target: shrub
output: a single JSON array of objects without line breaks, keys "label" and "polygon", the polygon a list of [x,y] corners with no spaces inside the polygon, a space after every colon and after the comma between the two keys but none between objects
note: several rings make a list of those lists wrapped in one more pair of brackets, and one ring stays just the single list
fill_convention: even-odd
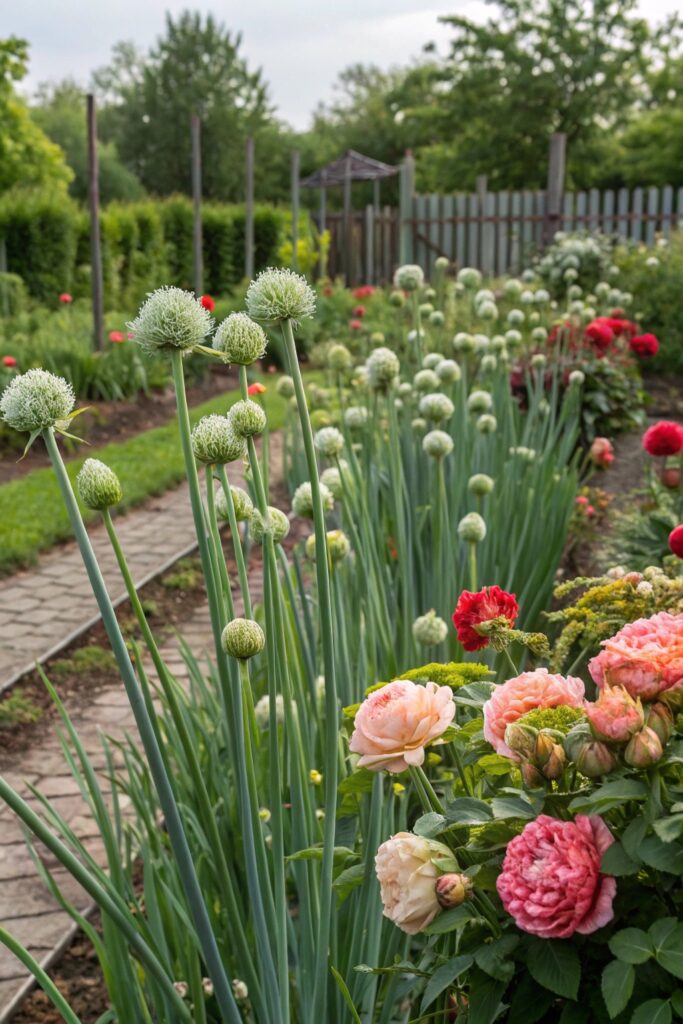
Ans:
[{"label": "shrub", "polygon": [[78,207],[62,195],[40,192],[14,190],[5,194],[0,202],[0,234],[5,238],[8,270],[22,277],[31,296],[53,304],[59,294],[72,289],[78,244]]},{"label": "shrub", "polygon": [[655,334],[660,342],[660,350],[650,364],[651,369],[683,372],[683,306],[680,299],[681,281],[683,277],[683,236],[675,232],[668,245],[659,245],[650,250],[643,246],[621,248],[617,253],[617,265],[621,268],[620,286],[634,294],[635,316],[638,321],[647,324],[647,330]]}]

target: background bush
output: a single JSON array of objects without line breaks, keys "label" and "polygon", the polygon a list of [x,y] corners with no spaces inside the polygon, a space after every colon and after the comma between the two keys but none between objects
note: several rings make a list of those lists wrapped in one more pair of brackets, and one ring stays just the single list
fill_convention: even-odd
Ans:
[{"label": "background bush", "polygon": [[653,249],[625,247],[617,251],[616,261],[622,272],[619,281],[619,287],[634,294],[634,318],[660,340],[659,354],[647,364],[654,371],[666,371],[683,373],[683,304],[681,300],[681,283],[683,279],[683,234],[674,231],[667,246],[658,246]]}]

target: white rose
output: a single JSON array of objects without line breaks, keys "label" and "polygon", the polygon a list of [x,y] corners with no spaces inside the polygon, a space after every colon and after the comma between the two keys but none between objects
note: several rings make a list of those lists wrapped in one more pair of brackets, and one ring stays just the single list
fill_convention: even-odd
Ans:
[{"label": "white rose", "polygon": [[434,863],[434,858],[452,856],[448,848],[439,843],[405,832],[400,832],[379,846],[375,860],[376,872],[380,885],[384,914],[398,927],[407,934],[416,934],[426,928],[441,909],[436,896],[435,885],[440,873]]}]

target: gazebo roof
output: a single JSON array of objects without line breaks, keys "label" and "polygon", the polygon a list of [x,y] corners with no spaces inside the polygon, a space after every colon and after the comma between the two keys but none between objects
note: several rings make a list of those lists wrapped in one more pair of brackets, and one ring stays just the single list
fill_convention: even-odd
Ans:
[{"label": "gazebo roof", "polygon": [[348,150],[343,156],[335,160],[301,180],[302,187],[316,188],[337,185],[343,185],[347,177],[347,169],[350,170],[350,177],[352,181],[373,181],[395,176],[400,168],[382,162],[366,156],[353,150]]}]

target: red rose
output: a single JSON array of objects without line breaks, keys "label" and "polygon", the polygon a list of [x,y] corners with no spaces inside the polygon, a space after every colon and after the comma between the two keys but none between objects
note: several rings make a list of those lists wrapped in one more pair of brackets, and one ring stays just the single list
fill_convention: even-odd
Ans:
[{"label": "red rose", "polygon": [[266,392],[266,386],[259,382],[256,382],[248,386],[247,391],[249,395],[253,395],[260,394]]},{"label": "red rose", "polygon": [[660,421],[647,429],[642,438],[642,448],[652,456],[668,456],[678,454],[683,448],[683,426],[673,421]]},{"label": "red rose", "polygon": [[609,439],[602,437],[596,437],[593,441],[589,452],[589,456],[594,465],[600,468],[605,469],[609,467],[615,458],[613,445]]},{"label": "red rose", "polygon": [[210,295],[206,294],[201,296],[199,301],[203,308],[210,312],[213,312],[216,304],[214,299]]},{"label": "red rose", "polygon": [[73,300],[72,296],[68,293],[64,292],[59,295],[59,302],[65,304],[70,304]]},{"label": "red rose", "polygon": [[681,480],[681,475],[680,470],[676,467],[668,467],[663,470],[661,474],[661,483],[669,489],[675,490],[679,488]]},{"label": "red rose", "polygon": [[488,645],[488,639],[477,632],[475,628],[479,624],[502,616],[508,620],[512,628],[519,612],[519,606],[514,595],[506,592],[495,584],[476,593],[464,591],[460,595],[452,619],[460,642],[466,651],[476,651]]},{"label": "red rose", "polygon": [[356,331],[362,330],[363,325],[361,321],[357,319],[353,319],[349,322],[349,326],[351,330]]},{"label": "red rose", "polygon": [[353,310],[354,316],[361,318],[366,314],[366,308],[362,305],[357,305]]},{"label": "red rose", "polygon": [[10,355],[3,356],[2,362],[5,367],[13,367],[17,365],[17,361],[16,358]]},{"label": "red rose", "polygon": [[668,539],[669,547],[673,554],[677,556],[679,559],[683,559],[683,524],[680,524],[671,531]]},{"label": "red rose", "polygon": [[593,344],[598,351],[603,352],[608,348],[614,339],[614,333],[611,327],[606,323],[595,320],[586,326],[584,333],[584,337]]},{"label": "red rose", "polygon": [[635,324],[619,315],[616,315],[621,311],[614,311],[610,317],[600,317],[596,318],[597,322],[605,324],[610,328],[615,336],[626,336],[630,337],[637,334],[638,329]]},{"label": "red rose", "polygon": [[629,344],[630,349],[638,355],[644,357],[655,356],[659,349],[659,343],[657,338],[653,334],[647,333],[632,337]]},{"label": "red rose", "polygon": [[108,335],[110,342],[118,344],[122,343],[127,339],[123,332],[117,331],[111,331]]},{"label": "red rose", "polygon": [[356,287],[352,292],[352,296],[357,299],[364,299],[372,296],[376,290],[373,286],[367,285]]}]

